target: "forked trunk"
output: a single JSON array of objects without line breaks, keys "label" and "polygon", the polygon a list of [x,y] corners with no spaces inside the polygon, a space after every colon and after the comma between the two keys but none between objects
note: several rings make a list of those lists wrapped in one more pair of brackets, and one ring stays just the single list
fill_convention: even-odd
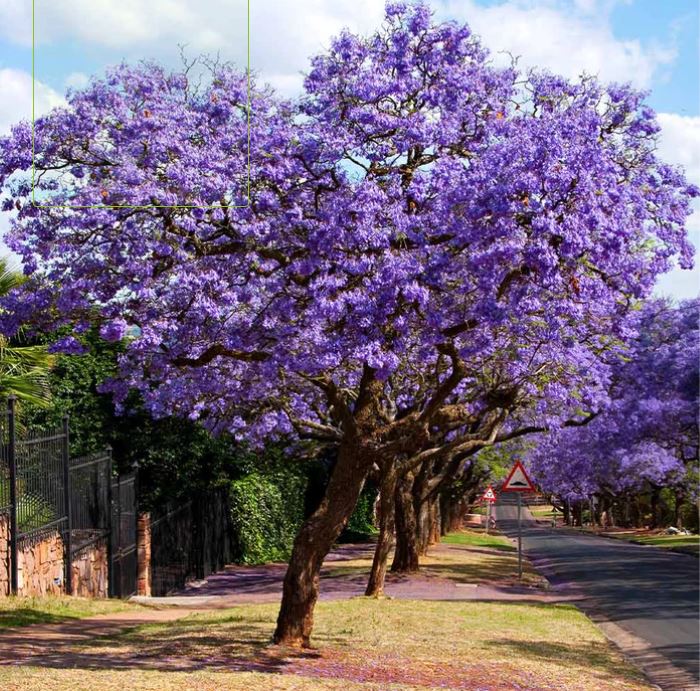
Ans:
[{"label": "forked trunk", "polygon": [[357,445],[342,445],[322,502],[316,511],[303,524],[295,540],[284,582],[282,602],[273,639],[275,643],[296,647],[309,647],[313,623],[313,613],[319,592],[319,576],[322,563],[352,513],[360,494],[372,461],[362,454]]},{"label": "forked trunk", "polygon": [[397,486],[395,497],[395,505],[396,515],[395,519],[396,533],[396,546],[391,571],[405,573],[418,571],[419,565],[419,558],[416,537],[416,520],[414,508],[412,491],[413,477],[410,473],[400,480]]},{"label": "forked trunk", "polygon": [[396,471],[390,468],[384,474],[381,481],[378,506],[379,520],[379,535],[375,549],[373,562],[365,594],[367,596],[377,597],[383,594],[389,554],[394,544],[395,516],[395,496],[397,481]]}]

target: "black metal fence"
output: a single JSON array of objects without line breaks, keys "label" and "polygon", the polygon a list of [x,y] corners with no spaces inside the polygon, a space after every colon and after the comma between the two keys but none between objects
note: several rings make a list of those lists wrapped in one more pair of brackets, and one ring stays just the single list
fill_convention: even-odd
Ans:
[{"label": "black metal fence", "polygon": [[224,488],[197,493],[190,501],[169,504],[151,513],[151,572],[152,594],[158,597],[183,588],[188,581],[195,579],[203,579],[232,561],[233,556],[228,493]]},{"label": "black metal fence", "polygon": [[[63,544],[63,578],[66,593],[74,592],[72,566],[74,560],[87,549],[101,543],[106,547],[108,563],[120,558],[111,548],[114,522],[112,495],[112,458],[110,449],[86,456],[71,458],[69,452],[69,421],[65,417],[59,430],[26,430],[17,426],[15,399],[9,398],[4,416],[0,416],[0,512],[9,518],[9,548],[10,594],[19,591],[18,575],[19,553],[33,543],[54,535],[60,536]],[[132,489],[131,519],[135,526],[135,497]],[[117,523],[121,523],[121,516],[128,513],[120,503]],[[131,579],[135,590],[136,568],[134,555],[133,575]],[[117,535],[122,536],[127,531],[119,530]]]},{"label": "black metal fence", "polygon": [[136,488],[136,472],[128,475],[113,478],[111,485],[112,520],[111,527],[110,556],[110,596],[124,598],[136,593],[138,572],[136,539],[137,517]]},{"label": "black metal fence", "polygon": [[[75,592],[71,564],[86,550],[97,545],[106,547],[109,573],[107,578],[110,597],[128,597],[137,591],[138,556],[137,543],[138,490],[137,473],[114,476],[111,449],[71,459],[69,452],[69,420],[65,417],[60,430],[18,430],[15,417],[15,401],[10,398],[4,416],[0,415],[0,518],[4,513],[9,520],[10,593],[18,593],[18,552],[33,541],[55,534],[60,535],[63,543],[65,592]],[[221,488],[192,494],[189,500],[178,500],[151,511],[151,588],[153,595],[163,595],[183,587],[189,580],[204,578],[233,560],[232,537],[227,489]]]}]

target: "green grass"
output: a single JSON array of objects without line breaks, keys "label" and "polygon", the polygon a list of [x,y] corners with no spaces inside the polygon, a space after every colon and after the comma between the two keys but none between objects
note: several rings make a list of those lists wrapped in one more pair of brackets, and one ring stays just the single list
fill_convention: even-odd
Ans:
[{"label": "green grass", "polygon": [[[519,582],[517,578],[517,561],[516,550],[506,538],[497,534],[486,535],[483,530],[462,529],[443,538],[442,543],[454,547],[448,550],[440,549],[439,545],[432,546],[426,556],[420,557],[420,574],[448,579],[461,583],[484,583],[507,586],[518,583],[545,589],[548,585],[545,579],[537,574],[526,559],[523,563],[523,579]],[[327,578],[350,578],[365,581],[373,559],[369,556],[335,563],[324,569],[323,576]]]},{"label": "green grass", "polygon": [[[51,639],[45,661],[0,666],[0,688],[27,691],[46,687],[56,691],[115,691],[127,688],[154,691],[189,690],[304,691],[318,689],[345,691],[409,691],[463,687],[465,679],[473,689],[562,688],[584,691],[651,690],[637,671],[609,644],[598,628],[573,605],[513,602],[379,600],[360,597],[317,604],[312,650],[293,651],[269,645],[277,614],[276,604],[242,605],[231,609],[202,612],[164,623],[149,623],[111,635],[80,643],[67,639]],[[502,584],[513,577],[516,558],[506,537],[466,529],[445,538],[451,549],[434,549],[423,561],[422,573],[463,581]],[[37,621],[59,621],[136,607],[125,602],[68,598],[11,598],[0,601],[0,614],[26,618],[29,611]],[[366,578],[369,559],[343,566],[344,574]],[[538,578],[526,561],[525,577],[535,583]]]},{"label": "green grass", "polygon": [[[650,535],[648,536],[636,536],[628,538],[634,542],[640,544],[652,545],[658,547],[700,555],[700,535]],[[627,536],[621,535],[620,537],[624,538]]]},{"label": "green grass", "polygon": [[28,597],[17,597],[11,596],[0,598],[0,628],[19,627],[35,624],[58,623],[73,619],[78,619],[100,614],[108,614],[132,609],[141,610],[141,606],[120,600],[94,599],[62,596]]},{"label": "green grass", "polygon": [[551,505],[539,505],[528,507],[533,517],[538,518],[551,518],[553,514],[556,515],[560,515],[557,511],[556,513]]},{"label": "green grass", "polygon": [[573,606],[513,603],[415,601],[354,599],[317,604],[313,642],[317,649],[301,652],[276,648],[269,644],[277,613],[276,605],[247,605],[221,611],[198,614],[165,624],[150,624],[84,645],[62,649],[61,664],[0,666],[0,687],[21,691],[48,687],[60,691],[100,688],[105,691],[128,688],[158,691],[169,689],[234,690],[341,689],[348,691],[399,691],[454,688],[468,679],[471,688],[497,689],[524,688],[562,688],[592,691],[619,689],[650,690],[641,677],[606,640],[600,631]]},{"label": "green grass", "polygon": [[451,533],[441,539],[443,543],[448,544],[481,547],[485,547],[508,552],[512,552],[517,549],[510,543],[508,539],[500,535],[487,534],[483,531],[464,530],[459,532]]}]

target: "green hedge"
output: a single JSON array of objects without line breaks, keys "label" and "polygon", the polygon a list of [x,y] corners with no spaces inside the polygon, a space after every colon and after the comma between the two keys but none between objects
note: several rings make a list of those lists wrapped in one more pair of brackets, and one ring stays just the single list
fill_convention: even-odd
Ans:
[{"label": "green hedge", "polygon": [[374,523],[374,506],[378,492],[377,488],[367,482],[358,500],[357,504],[339,541],[344,542],[350,542],[363,541],[376,534],[377,529]]},{"label": "green hedge", "polygon": [[295,536],[305,516],[305,507],[308,479],[303,469],[292,468],[284,470],[278,469],[271,473],[255,471],[230,483],[231,520],[237,546],[236,562],[246,564],[256,564],[273,561],[286,561],[289,557]]}]

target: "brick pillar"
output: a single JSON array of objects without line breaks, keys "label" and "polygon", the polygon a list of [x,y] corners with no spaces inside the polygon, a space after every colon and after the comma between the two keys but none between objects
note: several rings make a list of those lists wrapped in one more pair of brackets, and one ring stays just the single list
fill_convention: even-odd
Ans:
[{"label": "brick pillar", "polygon": [[137,595],[142,596],[151,596],[151,523],[150,512],[138,513],[137,524],[136,546],[137,550]]}]

